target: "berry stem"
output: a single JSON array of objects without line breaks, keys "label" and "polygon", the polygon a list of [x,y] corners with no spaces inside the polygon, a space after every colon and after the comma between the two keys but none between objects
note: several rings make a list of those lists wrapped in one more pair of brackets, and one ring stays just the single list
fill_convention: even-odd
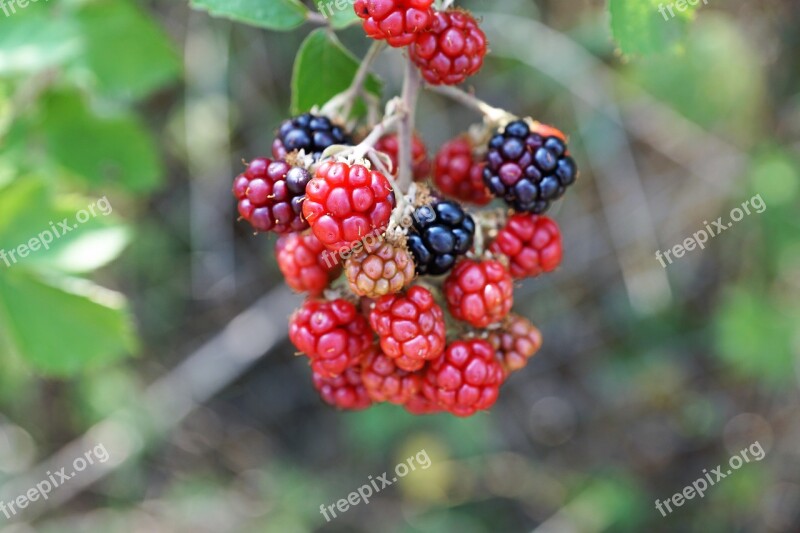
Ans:
[{"label": "berry stem", "polygon": [[356,159],[363,159],[366,155],[374,146],[382,136],[393,129],[397,123],[403,119],[405,112],[403,109],[397,109],[396,113],[386,115],[381,122],[374,127],[367,137],[356,146],[353,150],[353,154]]},{"label": "berry stem", "polygon": [[409,57],[406,62],[406,66],[401,98],[404,113],[398,128],[398,138],[399,142],[397,184],[401,191],[407,191],[413,180],[413,171],[412,136],[414,127],[416,106],[421,83],[421,78],[418,70]]},{"label": "berry stem", "polygon": [[383,41],[375,41],[368,50],[359,67],[349,87],[329,100],[321,109],[321,114],[329,116],[339,112],[344,120],[348,119],[357,97],[363,93],[364,87],[371,65],[384,48],[385,44]]},{"label": "berry stem", "polygon": [[449,98],[467,107],[475,110],[482,114],[491,122],[499,124],[510,122],[516,119],[517,117],[505,110],[492,106],[473,95],[455,87],[449,86],[437,86],[427,85],[426,88],[430,91]]}]

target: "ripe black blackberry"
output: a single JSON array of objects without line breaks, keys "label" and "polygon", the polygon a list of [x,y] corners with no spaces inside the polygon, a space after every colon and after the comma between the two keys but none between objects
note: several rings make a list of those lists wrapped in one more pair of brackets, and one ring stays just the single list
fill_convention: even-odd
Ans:
[{"label": "ripe black blackberry", "polygon": [[414,257],[417,273],[421,275],[441,275],[447,273],[454,265],[458,257],[464,255],[472,247],[475,230],[475,223],[471,216],[465,212],[457,202],[446,200],[417,208],[414,214],[412,227],[409,229],[408,246]]},{"label": "ripe black blackberry", "polygon": [[281,125],[272,147],[273,156],[278,159],[284,159],[288,153],[303,149],[307,155],[312,155],[315,160],[319,159],[323,151],[334,144],[352,144],[352,137],[340,126],[333,124],[328,117],[306,113],[286,120]]},{"label": "ripe black blackberry", "polygon": [[557,129],[537,123],[530,125],[525,120],[517,120],[508,124],[502,132],[498,132],[489,142],[486,159],[487,165],[483,172],[484,181],[491,192],[497,197],[502,198],[516,211],[540,214],[546,212],[553,201],[561,197],[569,186],[576,180],[578,174],[576,164],[568,152],[564,135]]}]

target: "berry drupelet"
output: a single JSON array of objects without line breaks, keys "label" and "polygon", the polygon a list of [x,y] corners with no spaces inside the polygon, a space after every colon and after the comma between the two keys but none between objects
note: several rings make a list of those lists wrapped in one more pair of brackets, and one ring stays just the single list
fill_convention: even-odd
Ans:
[{"label": "berry drupelet", "polygon": [[573,184],[578,174],[575,162],[569,155],[564,135],[554,128],[536,123],[532,126],[523,120],[517,120],[508,124],[503,131],[493,136],[489,143],[486,159],[487,165],[483,172],[484,181],[492,194],[503,199],[516,211],[540,214],[545,212],[553,201],[561,197],[569,186]]},{"label": "berry drupelet", "polygon": [[[419,207],[415,212],[412,226],[409,230],[408,247],[414,256],[417,270],[420,275],[441,275],[447,273],[455,264],[457,258],[467,253],[472,248],[475,231],[475,224],[473,218],[463,210],[457,202],[447,200],[436,201],[430,206]],[[432,209],[433,216],[429,216]]]}]

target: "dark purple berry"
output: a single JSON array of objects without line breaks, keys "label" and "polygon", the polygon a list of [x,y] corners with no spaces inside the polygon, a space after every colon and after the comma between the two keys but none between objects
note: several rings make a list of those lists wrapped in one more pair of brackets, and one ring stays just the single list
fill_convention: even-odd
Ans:
[{"label": "dark purple berry", "polygon": [[485,167],[483,173],[484,182],[494,196],[504,199],[511,207],[517,211],[541,214],[549,208],[552,202],[560,198],[571,184],[576,180],[578,172],[574,160],[569,155],[563,134],[554,128],[537,123],[532,125],[522,120],[517,120],[508,124],[503,131],[496,134],[489,141]]}]

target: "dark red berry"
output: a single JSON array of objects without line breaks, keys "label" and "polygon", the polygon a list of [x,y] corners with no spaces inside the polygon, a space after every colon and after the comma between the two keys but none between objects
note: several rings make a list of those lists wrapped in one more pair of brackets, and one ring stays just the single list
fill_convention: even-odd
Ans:
[{"label": "dark red berry", "polygon": [[436,157],[434,171],[434,181],[438,189],[447,196],[461,201],[473,203],[479,205],[486,205],[492,198],[483,181],[483,169],[486,162],[476,160],[473,156],[473,150],[468,138],[462,136],[448,142],[441,148]]},{"label": "dark red berry", "polygon": [[545,212],[553,202],[562,196],[568,187],[574,183],[578,174],[576,164],[568,152],[565,136],[554,128],[537,123],[531,125],[522,119],[510,123],[490,140],[486,159],[487,165],[483,172],[484,181],[491,192],[497,197],[503,199],[516,211],[540,214]]},{"label": "dark red berry", "polygon": [[[431,163],[428,154],[427,148],[421,138],[414,134],[412,137],[412,161],[413,177],[415,181],[421,181],[425,179],[429,176],[431,169]],[[396,133],[382,136],[373,148],[388,155],[392,161],[393,167],[393,172],[397,173],[399,157],[399,143]]]},{"label": "dark red berry", "polygon": [[433,0],[355,0],[354,7],[356,13],[363,21],[363,27],[365,32],[370,38],[378,40],[386,40],[391,47],[402,47],[410,45],[419,34],[428,30],[433,22],[434,12],[432,8]]},{"label": "dark red berry", "polygon": [[362,369],[361,376],[363,382],[371,399],[377,402],[388,402],[396,404],[404,404],[421,391],[421,376],[416,373],[408,372],[399,368],[393,359],[375,349],[365,358]]},{"label": "dark red berry", "polygon": [[353,246],[369,234],[382,233],[388,223],[395,204],[395,196],[390,182],[384,175],[361,165],[350,165],[339,162],[324,162],[317,168],[315,176],[308,184],[306,191],[306,199],[303,204],[303,214],[317,237],[329,250],[341,252],[349,251]]},{"label": "dark red berry", "polygon": [[443,311],[436,303],[431,291],[419,286],[413,286],[404,294],[395,294],[384,296],[377,301],[369,316],[370,325],[377,334],[384,354],[393,359],[399,368],[408,371],[416,371],[423,367],[424,363],[441,355],[444,349],[446,332]]},{"label": "dark red berry", "polygon": [[327,377],[316,372],[313,373],[313,384],[320,394],[321,398],[329,405],[345,410],[362,410],[368,408],[372,403],[363,382],[360,367],[353,367],[346,370],[342,375],[334,377]]},{"label": "dark red berry", "polygon": [[458,263],[445,282],[444,291],[450,312],[456,318],[478,328],[483,328],[501,321],[507,316],[513,304],[513,282],[510,274],[500,262],[492,260],[482,261],[464,260]]},{"label": "dark red berry", "polygon": [[275,161],[265,158],[257,158],[249,163],[246,171],[234,180],[233,193],[238,200],[238,213],[257,230],[263,232],[272,231],[279,234],[306,229],[308,225],[302,214],[302,205],[305,195],[305,188],[310,179],[310,174],[304,168],[292,167],[284,161]]},{"label": "dark red berry", "polygon": [[492,253],[504,255],[509,258],[510,262],[509,268],[512,276],[517,279],[529,277],[535,277],[543,273],[553,271],[560,265],[562,258],[562,240],[558,225],[550,218],[539,215],[521,213],[510,217],[504,228],[499,231],[497,236],[489,248]]},{"label": "dark red berry", "polygon": [[487,340],[495,350],[497,357],[507,374],[517,371],[525,367],[529,359],[538,352],[542,344],[542,336],[539,330],[527,319],[517,315],[511,314],[501,328],[490,332]]},{"label": "dark red berry", "polygon": [[319,296],[339,270],[339,266],[323,259],[325,250],[323,244],[310,232],[303,233],[291,233],[280,237],[277,241],[275,251],[279,268],[288,286],[298,292],[306,292],[313,296]]},{"label": "dark red berry", "polygon": [[426,81],[434,85],[455,85],[461,83],[481,69],[487,50],[487,38],[472,15],[463,10],[449,10],[444,12],[436,12],[431,31],[419,34],[408,50],[412,60],[420,69]]},{"label": "dark red berry", "polygon": [[476,339],[457,341],[448,346],[443,357],[431,362],[424,372],[423,393],[428,400],[455,415],[464,417],[473,415],[476,411],[489,409],[496,401],[505,376],[503,369],[496,358],[494,349],[487,341]]},{"label": "dark red berry", "polygon": [[369,347],[373,345],[373,335],[365,319],[351,302],[341,299],[331,301],[308,299],[303,305],[290,319],[289,334],[290,339],[300,352],[305,353],[311,360],[312,370],[324,377],[332,377],[340,375],[348,368],[359,365]]}]

